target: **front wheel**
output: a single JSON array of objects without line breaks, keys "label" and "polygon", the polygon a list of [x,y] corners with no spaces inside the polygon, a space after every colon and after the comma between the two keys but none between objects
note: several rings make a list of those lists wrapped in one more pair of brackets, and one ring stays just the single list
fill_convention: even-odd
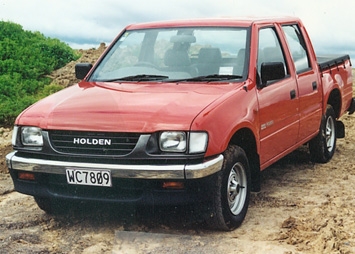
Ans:
[{"label": "front wheel", "polygon": [[309,147],[311,158],[314,162],[325,163],[329,161],[333,156],[335,151],[336,145],[336,118],[334,110],[332,106],[328,104],[324,118],[322,119],[320,129],[318,135],[312,139],[309,143]]},{"label": "front wheel", "polygon": [[210,227],[214,229],[225,230],[232,230],[240,226],[246,215],[249,203],[250,195],[250,173],[248,160],[244,151],[244,150],[237,146],[229,146],[227,150],[224,153],[224,162],[221,171],[217,174],[212,187],[212,200],[210,201],[207,222]]},{"label": "front wheel", "polygon": [[69,207],[69,203],[65,201],[60,201],[58,200],[45,197],[34,196],[34,199],[40,209],[44,211],[48,214],[54,215],[58,215],[63,214],[67,212]]},{"label": "front wheel", "polygon": [[53,209],[52,201],[48,198],[41,197],[35,196],[34,195],[34,199],[40,209],[44,211],[48,214],[53,214],[54,210]]}]

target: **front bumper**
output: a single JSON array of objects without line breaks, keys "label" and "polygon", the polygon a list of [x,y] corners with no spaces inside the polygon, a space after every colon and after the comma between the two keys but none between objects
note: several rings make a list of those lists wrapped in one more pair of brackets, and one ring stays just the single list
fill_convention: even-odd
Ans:
[{"label": "front bumper", "polygon": [[[6,161],[15,186],[15,190],[21,193],[34,196],[60,200],[79,201],[110,202],[119,204],[150,205],[167,205],[194,204],[210,198],[209,192],[216,172],[220,171],[223,163],[223,155],[220,155],[215,158],[199,164],[175,165],[121,165],[94,163],[88,163],[55,161],[40,159],[26,158],[16,155],[16,151],[6,155]],[[103,187],[76,185],[68,184],[66,178],[66,168],[74,168],[90,170],[110,170],[112,177],[112,187]],[[184,182],[184,189],[167,189],[162,187],[162,183],[169,180],[174,181]],[[23,180],[18,178],[18,172],[32,172],[35,176],[35,180]]]},{"label": "front bumper", "polygon": [[94,169],[103,170],[110,170],[113,178],[126,178],[149,179],[197,179],[209,176],[221,170],[223,162],[223,154],[217,157],[199,164],[162,165],[128,165],[114,164],[92,163],[73,162],[38,159],[20,157],[16,155],[16,152],[12,152],[6,156],[6,161],[9,168],[20,171],[29,171],[37,173],[59,174],[64,175],[66,174],[66,169],[71,168],[96,170]]}]

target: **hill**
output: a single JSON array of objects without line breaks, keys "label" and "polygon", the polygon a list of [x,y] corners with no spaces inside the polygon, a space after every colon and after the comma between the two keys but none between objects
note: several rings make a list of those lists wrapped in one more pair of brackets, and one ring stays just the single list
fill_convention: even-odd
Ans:
[{"label": "hill", "polygon": [[61,87],[49,84],[52,82],[49,76],[53,71],[64,66],[69,62],[79,58],[78,52],[75,51],[66,44],[57,39],[49,38],[38,32],[25,31],[20,25],[10,22],[0,21],[0,117],[0,124],[11,125],[18,114],[25,108],[42,98],[53,92],[58,91]]},{"label": "hill", "polygon": [[104,51],[106,49],[106,45],[102,42],[99,47],[97,49],[93,48],[85,50],[81,49],[76,51],[78,55],[79,53],[81,57],[79,59],[70,62],[63,67],[59,69],[53,71],[48,77],[50,77],[52,81],[51,84],[58,85],[65,87],[72,85],[80,81],[75,78],[75,64],[78,63],[83,63],[85,62],[94,64]]}]

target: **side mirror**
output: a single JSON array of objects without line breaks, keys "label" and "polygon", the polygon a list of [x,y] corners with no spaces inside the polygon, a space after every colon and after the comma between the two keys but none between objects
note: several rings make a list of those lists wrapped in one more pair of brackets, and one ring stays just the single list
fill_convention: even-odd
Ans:
[{"label": "side mirror", "polygon": [[261,74],[262,86],[266,86],[267,82],[269,81],[283,79],[285,76],[285,68],[283,63],[281,62],[265,62],[261,64]]},{"label": "side mirror", "polygon": [[85,78],[85,77],[91,69],[93,65],[89,63],[79,63],[75,65],[75,74],[76,78],[81,80]]}]

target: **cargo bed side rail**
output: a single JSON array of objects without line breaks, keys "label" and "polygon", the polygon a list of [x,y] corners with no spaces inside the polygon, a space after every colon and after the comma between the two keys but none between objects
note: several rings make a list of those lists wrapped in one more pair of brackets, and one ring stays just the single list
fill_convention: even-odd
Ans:
[{"label": "cargo bed side rail", "polygon": [[317,61],[321,72],[328,70],[330,70],[334,67],[338,67],[338,69],[340,65],[343,65],[345,69],[345,64],[348,59],[350,63],[350,66],[352,66],[351,62],[350,57],[349,55],[325,55],[323,56],[317,56]]}]

